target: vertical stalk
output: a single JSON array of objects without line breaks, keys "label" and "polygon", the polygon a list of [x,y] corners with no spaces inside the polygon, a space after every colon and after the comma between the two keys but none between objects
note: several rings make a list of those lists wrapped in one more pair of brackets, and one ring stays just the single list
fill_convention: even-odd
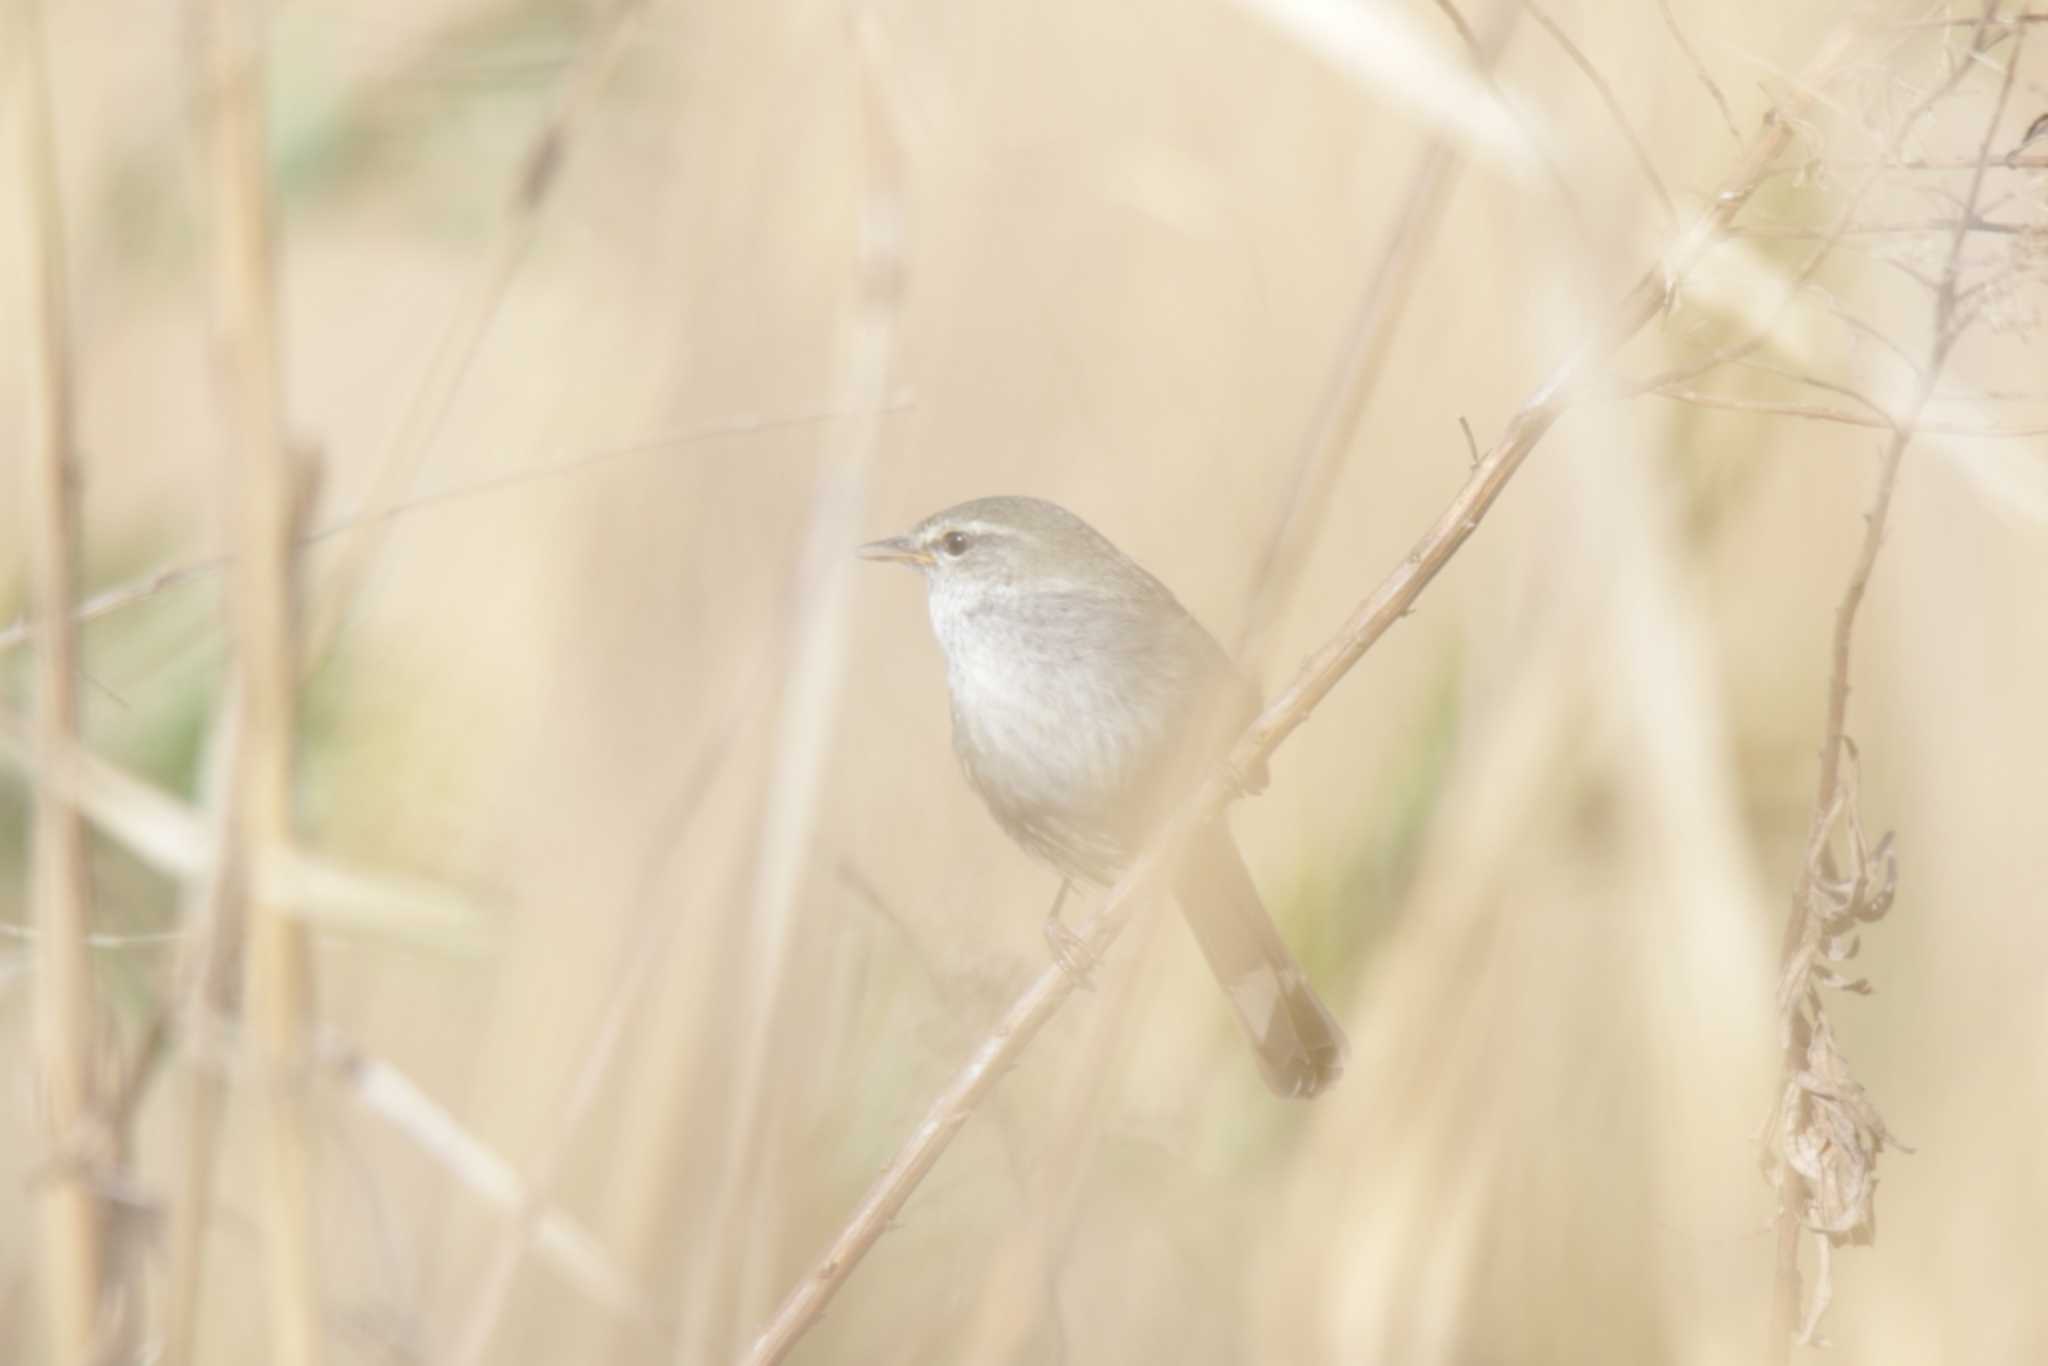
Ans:
[{"label": "vertical stalk", "polygon": [[[1781,947],[1779,975],[1782,983],[1807,937],[1816,873],[1834,868],[1824,836],[1832,818],[1846,743],[1854,628],[1880,551],[1903,457],[1913,441],[1959,336],[1956,317],[1964,248],[1981,199],[1992,146],[2009,104],[2027,35],[2026,26],[2017,26],[1997,99],[1984,126],[1970,184],[1951,230],[1947,260],[1936,291],[1928,350],[1917,389],[1884,448],[1857,561],[1836,609],[1820,771],[1808,839],[1821,853],[1802,864]],[[1780,1204],[1776,1225],[1771,1325],[1764,1359],[1768,1366],[1783,1366],[1808,1335],[1801,1327],[1800,1233],[1807,1227],[1808,1183],[1783,1155],[1779,1156]],[[1988,0],[1977,20],[1969,60],[1957,63],[1952,77],[1913,109],[1892,141],[1892,153],[1904,145],[1906,134],[1975,67],[1990,45],[2002,0]],[[1787,1085],[1801,1074],[1812,1033],[1791,997],[1781,1075]]]},{"label": "vertical stalk", "polygon": [[245,0],[203,0],[217,319],[226,461],[221,474],[236,551],[230,600],[241,715],[235,777],[236,837],[232,847],[248,899],[244,997],[249,1034],[258,1049],[257,1095],[268,1183],[264,1204],[271,1359],[283,1366],[310,1366],[321,1358],[321,1335],[311,1207],[310,1047],[311,968],[306,930],[266,891],[265,862],[291,840],[297,658],[291,573],[297,485],[283,432],[269,184],[266,171],[262,11]]},{"label": "vertical stalk", "polygon": [[183,1100],[182,1167],[170,1225],[170,1269],[163,1336],[163,1366],[191,1366],[195,1357],[220,1124],[226,1101],[219,1022],[229,1017],[240,1003],[234,975],[240,962],[245,907],[233,850],[239,804],[234,783],[239,751],[240,689],[228,689],[217,705],[200,791],[211,806],[207,818],[220,855],[211,876],[185,887],[179,917],[189,937],[179,967],[180,1092]]},{"label": "vertical stalk", "polygon": [[[24,497],[31,605],[36,632],[34,763],[38,774],[49,774],[75,744],[79,722],[76,631],[72,621],[77,515],[62,233],[44,42],[37,0],[24,0],[18,8],[19,97],[11,121],[19,138],[21,205],[25,219],[25,324],[20,342],[27,363]],[[49,1316],[49,1358],[60,1366],[83,1366],[95,1358],[104,1226],[91,1184],[89,1133],[94,1115],[92,986],[86,942],[88,903],[84,829],[79,814],[57,784],[45,781],[36,785],[30,890],[36,934],[34,1024],[43,1098],[54,1159],[39,1202],[43,1293]]]}]

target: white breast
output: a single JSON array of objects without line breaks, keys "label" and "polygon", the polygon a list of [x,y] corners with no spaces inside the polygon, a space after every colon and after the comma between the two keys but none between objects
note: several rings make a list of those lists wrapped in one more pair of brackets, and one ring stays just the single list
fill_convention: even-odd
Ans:
[{"label": "white breast", "polygon": [[1026,616],[1006,611],[998,590],[967,593],[934,591],[929,603],[935,632],[945,650],[958,739],[976,753],[976,764],[987,778],[1001,782],[1015,801],[1059,807],[1074,804],[1094,806],[1122,795],[1132,779],[1138,759],[1128,728],[1105,724],[1104,718],[1129,714],[1127,699],[1119,697],[1116,670],[1064,631],[1035,627]]}]

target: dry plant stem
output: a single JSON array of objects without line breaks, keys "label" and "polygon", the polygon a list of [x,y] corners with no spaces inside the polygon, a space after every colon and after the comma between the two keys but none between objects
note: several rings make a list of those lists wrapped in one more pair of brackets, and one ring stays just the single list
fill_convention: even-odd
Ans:
[{"label": "dry plant stem", "polygon": [[[487,916],[462,895],[427,882],[382,872],[361,870],[299,847],[274,847],[251,859],[256,891],[303,921],[340,930],[367,929],[454,949],[473,949],[483,941]],[[233,855],[198,810],[73,743],[42,767],[32,761],[29,727],[8,709],[0,706],[0,759],[63,792],[95,826],[166,877],[183,881],[206,877],[221,859]]]},{"label": "dry plant stem", "polygon": [[[73,624],[83,624],[155,596],[186,581],[224,569],[228,562],[225,558],[214,558],[154,571],[132,582],[103,591],[76,605],[71,617]],[[24,619],[0,630],[0,653],[4,653],[34,638],[33,624]]]},{"label": "dry plant stem", "polygon": [[[249,863],[291,842],[297,665],[291,579],[296,483],[284,435],[265,147],[262,10],[238,0],[205,0],[206,110],[210,133],[217,319],[226,456],[221,483],[231,496],[237,560],[232,593],[236,680],[241,694],[236,852],[243,886],[255,887]],[[261,1056],[257,1089],[267,1168],[266,1275],[272,1360],[283,1366],[310,1366],[321,1357],[322,1335],[312,1222],[308,1024],[312,985],[307,928],[274,899],[258,896],[249,903],[245,994]]]},{"label": "dry plant stem", "polygon": [[[1879,554],[1902,460],[1958,337],[1953,325],[1963,250],[1991,160],[1990,151],[2016,79],[2027,30],[2019,27],[1996,103],[1987,121],[1967,197],[1952,231],[1946,267],[1936,297],[1929,353],[1914,399],[1885,447],[1859,553],[1835,614],[1821,762],[1808,841],[1821,842],[1836,802],[1844,750],[1854,627]],[[1798,1248],[1807,1196],[1805,1179],[1781,1161],[1781,1207],[1778,1215],[1772,1320],[1766,1361],[1787,1363],[1800,1321],[1800,1280]],[[1815,861],[1803,860],[1781,947],[1780,977],[1806,940]],[[1808,1041],[1795,1026],[1784,1053],[1784,1080],[1789,1081],[1802,1067]],[[1990,0],[1978,23],[1972,53],[1982,52],[1997,12],[1997,0]]]},{"label": "dry plant stem", "polygon": [[1139,966],[1152,962],[1152,948],[1167,917],[1153,913],[1140,924],[1132,956],[1136,963],[1109,984],[1085,1042],[1077,1051],[1074,1072],[1060,1086],[1064,1122],[1043,1165],[1032,1208],[1023,1225],[996,1249],[996,1260],[983,1279],[985,1289],[973,1329],[956,1359],[969,1362],[1008,1362],[1016,1360],[1040,1313],[1059,1329],[1058,1278],[1065,1249],[1079,1221],[1091,1156],[1115,1091],[1110,1083],[1124,1059],[1139,1012],[1144,974]]},{"label": "dry plant stem", "polygon": [[[1676,388],[1663,388],[1651,391],[1656,396],[1707,408],[1775,415],[1890,431],[1896,430],[1900,424],[1883,414],[1867,414],[1819,405],[1746,399]],[[1987,440],[2024,439],[2048,435],[2048,425],[1990,428],[1922,420],[1912,424],[1916,434]]]},{"label": "dry plant stem", "polygon": [[[1791,121],[1783,116],[1767,123],[1706,213],[1675,241],[1665,258],[1630,291],[1603,328],[1527,399],[1434,524],[1328,642],[1302,665],[1293,683],[1271,702],[1234,747],[1224,766],[1189,799],[1077,932],[1092,957],[1105,952],[1190,832],[1222,807],[1239,789],[1231,774],[1253,771],[1305,720],[1366,651],[1404,616],[1429,583],[1472,534],[1521,464],[1566,407],[1606,365],[1614,350],[1660,314],[1669,281],[1681,278],[1727,227],[1792,136]],[[932,1102],[918,1126],[868,1191],[824,1253],[791,1290],[745,1360],[756,1365],[780,1362],[818,1319],[854,1269],[896,1217],[970,1116],[1075,989],[1074,977],[1055,963],[1011,1005],[960,1071]],[[1847,42],[1833,39],[1815,66],[1824,73],[1839,61]]]},{"label": "dry plant stem", "polygon": [[[1903,235],[1932,233],[1947,234],[1954,229],[1957,220],[1949,217],[1878,224],[1852,224],[1833,235],[1841,237]],[[1823,230],[1790,225],[1748,225],[1741,230],[1740,236],[1761,239],[1813,239],[1827,235]],[[1998,235],[2021,235],[2039,231],[2035,226],[1972,217],[1964,223],[1968,230]]]},{"label": "dry plant stem", "polygon": [[[34,1025],[41,1099],[54,1160],[39,1198],[43,1298],[48,1316],[48,1350],[57,1366],[86,1366],[95,1359],[104,1255],[102,1211],[92,1187],[94,1109],[94,1004],[86,938],[89,914],[84,827],[74,804],[51,784],[37,784],[34,801],[30,897],[36,931]],[[75,742],[79,723],[77,635],[72,620],[78,521],[62,229],[40,8],[36,0],[17,4],[18,95],[12,113],[24,175],[18,189],[25,220],[26,324],[18,340],[27,363],[24,498],[32,611],[39,628],[33,746],[39,763]]]},{"label": "dry plant stem", "polygon": [[469,1190],[516,1220],[531,1217],[531,1244],[537,1253],[588,1298],[613,1314],[636,1317],[645,1313],[642,1300],[628,1275],[592,1234],[559,1209],[548,1205],[510,1162],[476,1139],[439,1103],[390,1062],[366,1054],[330,1033],[320,1041],[322,1067],[363,1107],[390,1125]]},{"label": "dry plant stem", "polygon": [[1612,88],[1598,69],[1562,28],[1534,0],[1523,0],[1524,8],[1551,36],[1591,84],[1629,148],[1640,172],[1661,206],[1669,225],[1676,228],[1680,221],[1677,206],[1657,169],[1654,161],[1628,121],[1625,110]]},{"label": "dry plant stem", "polygon": [[[303,550],[361,528],[378,526],[419,510],[510,490],[536,482],[581,472],[597,466],[666,450],[861,417],[869,415],[822,408],[781,415],[738,415],[663,434],[493,476],[410,498],[391,506],[362,510],[302,535],[295,544]],[[159,569],[91,596],[75,608],[71,620],[83,625],[151,598],[190,581],[228,569],[232,557],[220,556]],[[0,654],[33,639],[32,623],[22,619],[0,630]],[[883,406],[885,415],[908,411],[911,404],[899,398]]]},{"label": "dry plant stem", "polygon": [[1697,77],[1716,105],[1732,137],[1741,138],[1740,130],[1728,101],[1679,23],[1670,0],[1659,0],[1659,6],[1667,28],[1676,44],[1692,66]]},{"label": "dry plant stem", "polygon": [[473,1366],[484,1361],[527,1250],[546,1230],[547,1210],[579,1130],[617,1056],[626,1029],[643,1002],[656,972],[668,963],[671,943],[685,920],[656,896],[658,875],[667,854],[682,843],[723,770],[751,712],[767,695],[779,652],[772,650],[748,672],[736,695],[721,712],[685,778],[671,815],[663,821],[637,892],[638,923],[628,937],[605,1010],[568,1089],[555,1112],[557,1117],[519,1193],[512,1221],[502,1236],[462,1331],[446,1360],[456,1366]]},{"label": "dry plant stem", "polygon": [[610,16],[608,33],[582,57],[553,109],[526,150],[506,210],[453,316],[448,322],[374,480],[359,521],[370,531],[346,547],[310,614],[305,661],[309,668],[325,657],[385,537],[388,514],[400,504],[426,456],[498,310],[511,279],[536,234],[541,208],[558,181],[575,122],[588,111],[628,46],[643,11],[640,0],[621,0]]},{"label": "dry plant stem", "polygon": [[762,1163],[769,1107],[779,1102],[770,1056],[799,908],[798,898],[843,671],[846,581],[869,476],[882,436],[881,416],[895,361],[899,317],[907,278],[905,127],[886,37],[876,13],[863,9],[853,16],[865,173],[857,230],[855,298],[837,344],[834,405],[873,416],[835,428],[817,470],[804,550],[792,599],[794,613],[754,873],[748,954],[748,1009],[736,1039],[734,1093],[706,1247],[719,1250],[699,1263],[684,1305],[677,1360],[691,1362],[727,1356],[730,1336],[744,1332],[774,1251],[768,1236],[777,1223],[768,1205],[780,1192],[753,1176]]},{"label": "dry plant stem", "polygon": [[[1964,159],[1935,158],[1915,158],[1886,162],[1883,169],[1946,172],[1975,171],[1979,163]],[[1993,161],[1988,169],[1995,170],[2003,169],[2035,171],[2048,169],[2048,154],[2009,157]]]},{"label": "dry plant stem", "polygon": [[[1233,656],[1255,670],[1317,539],[1332,490],[1355,441],[1359,422],[1378,382],[1447,204],[1465,160],[1462,144],[1443,138],[1432,140],[1407,185],[1400,209],[1313,410],[1293,471],[1288,501],[1253,569],[1251,598]],[[1504,7],[1486,40],[1471,38],[1476,66],[1488,79],[1513,30],[1520,9],[1511,4]],[[1445,10],[1463,34],[1471,35],[1455,8]]]},{"label": "dry plant stem", "polygon": [[[1913,30],[1970,27],[1978,27],[1982,21],[1977,18],[1954,17],[1903,22],[1892,27],[1901,30]],[[2025,12],[2008,18],[1992,20],[1991,27],[2025,26],[2033,24],[2048,23],[2048,14]]]},{"label": "dry plant stem", "polygon": [[[244,903],[233,857],[218,859],[208,873],[184,886],[181,920],[191,933],[180,969],[181,1092],[185,1127],[180,1182],[171,1218],[170,1277],[164,1335],[164,1366],[188,1366],[195,1359],[219,1131],[227,1091],[216,1024],[231,1017],[240,999],[236,979],[244,927]],[[239,819],[238,780],[241,708],[239,687],[226,688],[216,711],[203,783],[219,848],[230,848]]]},{"label": "dry plant stem", "polygon": [[[1475,71],[1502,110],[1521,130],[1560,204],[1569,216],[1581,244],[1593,241],[1584,206],[1574,191],[1547,142],[1536,127],[1526,120],[1493,71],[1494,63],[1486,48],[1453,0],[1436,0],[1438,9],[1454,27],[1474,59]],[[1519,11],[1519,0],[1505,0],[1512,9]]]}]

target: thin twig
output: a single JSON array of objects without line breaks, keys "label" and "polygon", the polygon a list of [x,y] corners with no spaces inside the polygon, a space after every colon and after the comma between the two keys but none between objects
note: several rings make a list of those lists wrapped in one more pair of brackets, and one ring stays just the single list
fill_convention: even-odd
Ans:
[{"label": "thin twig", "polygon": [[[1905,31],[1970,27],[1975,28],[1981,22],[1978,18],[1944,17],[1945,18],[1904,21],[1891,25],[1895,30]],[[1993,19],[1992,26],[1996,28],[2048,23],[2048,14],[2027,12],[2004,19]]]},{"label": "thin twig", "polygon": [[[853,543],[882,437],[880,420],[874,417],[835,428],[819,464],[792,604],[791,640],[775,728],[767,799],[755,859],[746,971],[750,979],[746,1016],[735,1028],[733,1097],[708,1232],[717,1254],[701,1261],[690,1285],[677,1359],[686,1363],[729,1355],[722,1332],[740,1333],[753,1316],[773,1249],[770,1236],[779,1223],[768,1207],[780,1189],[755,1178],[768,1146],[769,1106],[778,1101],[769,1054],[798,925],[800,881],[815,820],[844,667],[845,596]],[[837,341],[835,403],[848,411],[879,412],[892,383],[910,262],[906,233],[909,202],[907,128],[893,54],[879,14],[864,7],[851,17],[865,180],[857,228],[856,295]]]},{"label": "thin twig", "polygon": [[470,1366],[485,1359],[528,1247],[545,1244],[550,1215],[547,1210],[582,1126],[618,1054],[627,1027],[641,1007],[656,973],[668,965],[671,945],[685,919],[656,897],[658,875],[672,851],[681,844],[718,780],[750,713],[771,693],[769,686],[780,662],[780,651],[771,649],[745,674],[735,696],[717,717],[688,767],[670,812],[660,825],[643,869],[635,902],[637,921],[627,939],[604,1011],[568,1087],[553,1111],[555,1118],[525,1181],[506,1169],[518,1192],[513,1219],[503,1233],[456,1342],[445,1358],[455,1366]]},{"label": "thin twig", "polygon": [[1713,78],[1701,56],[1690,41],[1680,25],[1670,0],[1658,0],[1667,29],[1718,108],[1731,135],[1739,141],[1741,133],[1727,98]]},{"label": "thin twig", "polygon": [[[1963,249],[1991,159],[1990,150],[2016,79],[2027,30],[2020,26],[2004,71],[1999,96],[1986,125],[1963,210],[1952,230],[1946,269],[1936,297],[1928,358],[1914,397],[1885,446],[1859,552],[1835,614],[1824,735],[1808,844],[1822,851],[1836,811],[1842,778],[1854,627],[1879,554],[1903,456],[1920,428],[1921,418],[1958,336],[1952,328]],[[1799,1332],[1801,1291],[1798,1246],[1807,1219],[1808,1183],[1781,1155],[1778,1167],[1780,1206],[1777,1218],[1773,1308],[1765,1361],[1784,1366]],[[1790,971],[1807,938],[1814,880],[1823,857],[1803,859],[1781,946],[1780,980]],[[1789,1012],[1783,1066],[1786,1083],[1798,1076],[1805,1063],[1809,1040],[1801,1015]],[[1999,0],[1989,0],[1978,21],[1971,52],[1982,53],[1991,32]]]},{"label": "thin twig", "polygon": [[[1948,234],[1954,230],[1958,220],[1952,217],[1882,223],[1852,223],[1835,234],[1842,237],[1907,235],[1930,233]],[[1803,240],[1827,236],[1827,230],[1786,224],[1753,224],[1740,228],[1739,235],[1750,238]],[[2044,231],[2040,225],[2008,222],[1973,217],[1963,221],[1967,231],[1998,235],[2022,235]]]},{"label": "thin twig", "polygon": [[[818,408],[777,415],[736,415],[494,475],[422,494],[384,508],[367,507],[301,535],[295,544],[300,549],[316,546],[362,528],[388,523],[423,510],[466,501],[581,472],[610,463],[710,442],[774,433],[843,420],[869,418],[875,414]],[[84,624],[118,612],[188,582],[228,570],[233,557],[217,556],[152,571],[89,597],[73,611],[72,621]],[[24,618],[0,630],[0,654],[33,639],[33,625]],[[911,399],[898,396],[881,407],[883,416],[911,410]]]},{"label": "thin twig", "polygon": [[321,1062],[359,1104],[398,1131],[472,1193],[494,1205],[522,1226],[539,1256],[590,1299],[614,1315],[638,1319],[646,1316],[645,1302],[630,1277],[594,1235],[557,1207],[529,1181],[523,1181],[514,1165],[477,1139],[445,1108],[390,1062],[369,1055],[331,1034],[320,1041]]},{"label": "thin twig", "polygon": [[[43,1286],[52,1358],[62,1366],[90,1366],[99,1350],[104,1220],[93,1186],[95,1104],[92,972],[86,949],[90,900],[83,825],[74,804],[51,784],[35,786],[30,897],[36,930],[34,1020],[40,1089],[53,1161],[40,1198]],[[46,43],[38,0],[23,0],[14,31],[22,54],[13,120],[25,175],[20,185],[26,240],[22,258],[27,308],[19,341],[28,360],[25,509],[32,609],[40,628],[36,665],[34,750],[41,761],[76,742],[79,722],[77,638],[72,622],[78,519],[63,233],[46,67]]]},{"label": "thin twig", "polygon": [[1778,377],[1805,386],[1847,398],[1868,413],[1882,420],[1886,428],[1894,425],[1893,416],[1882,403],[1850,385],[1818,375],[1802,372],[1764,360],[1746,359],[1736,363],[1742,368]]},{"label": "thin twig", "polygon": [[[1824,405],[1749,399],[1676,388],[1662,388],[1646,391],[1651,395],[1707,408],[1775,415],[1889,431],[1895,430],[1902,424],[1881,414],[1870,415]],[[1918,434],[1985,440],[2025,439],[2048,435],[2048,425],[2004,428],[1988,428],[1962,424],[1920,420],[1912,428]]]},{"label": "thin twig", "polygon": [[1669,225],[1675,229],[1680,221],[1677,206],[1647,149],[1629,122],[1626,111],[1604,76],[1556,21],[1533,0],[1523,0],[1523,7],[1552,37],[1593,87],[1628,146],[1640,172],[1662,207]]},{"label": "thin twig", "polygon": [[[1312,412],[1295,461],[1286,504],[1253,567],[1249,600],[1232,656],[1252,670],[1260,663],[1268,636],[1277,626],[1327,514],[1333,487],[1356,438],[1358,424],[1382,374],[1429,250],[1441,239],[1437,228],[1467,157],[1461,142],[1440,136],[1430,143],[1408,182],[1397,213]],[[1475,68],[1487,80],[1511,36],[1519,9],[1506,4],[1484,41],[1474,38],[1457,11],[1444,0],[1445,10],[1472,44]]]},{"label": "thin twig", "polygon": [[[1960,172],[1978,170],[1977,164],[1966,158],[1942,157],[1921,157],[1900,159],[1875,163],[1890,171]],[[1991,171],[2006,170],[2035,171],[2048,170],[2048,155],[2026,155],[1994,159],[1986,169]],[[1873,163],[1849,162],[1850,166],[1868,165]]]},{"label": "thin twig", "polygon": [[1819,304],[1828,314],[1854,333],[1883,347],[1889,356],[1904,365],[1910,375],[1917,377],[1923,372],[1920,359],[1908,353],[1902,345],[1876,326],[1851,313],[1837,302],[1822,296]]},{"label": "thin twig", "polygon": [[[1292,684],[1273,700],[1236,744],[1224,765],[1189,798],[1078,932],[1090,957],[1102,956],[1193,828],[1213,816],[1240,788],[1230,774],[1256,771],[1378,640],[1410,610],[1417,598],[1469,538],[1529,453],[1618,348],[1660,314],[1668,280],[1683,278],[1741,208],[1792,135],[1788,120],[1779,119],[1759,131],[1741,164],[1706,213],[1675,241],[1665,258],[1631,290],[1605,325],[1528,398],[1447,508],[1390,575],[1360,603],[1338,633],[1304,663]],[[754,1366],[780,1362],[822,1315],[831,1299],[891,1223],[979,1105],[1076,988],[1074,977],[1053,964],[1011,1005],[966,1063],[929,1106],[924,1117],[813,1266],[797,1281],[745,1359]],[[1839,62],[1846,40],[1831,40],[1817,66],[1826,71]]]},{"label": "thin twig", "polygon": [[[75,624],[84,624],[155,596],[189,580],[225,570],[229,562],[224,556],[156,570],[130,583],[120,585],[89,597],[75,606],[71,619]],[[0,630],[0,654],[34,639],[33,623],[24,619]]]},{"label": "thin twig", "polygon": [[346,546],[309,614],[304,667],[314,667],[328,653],[386,536],[386,514],[400,504],[439,432],[447,412],[468,373],[511,282],[538,230],[542,208],[560,179],[575,124],[591,110],[636,33],[643,0],[616,0],[601,40],[586,49],[522,157],[506,206],[458,305],[440,335],[433,354],[375,476],[359,517],[370,533]]},{"label": "thin twig", "polygon": [[[1643,393],[1686,384],[1730,362],[1754,353],[1769,342],[1777,318],[1795,299],[1830,256],[1855,218],[1865,200],[1883,178],[1875,169],[1856,186],[1819,245],[1786,282],[1780,297],[1764,314],[1765,321],[1741,341],[1722,346],[1703,359],[1664,371],[1638,383],[1624,392]],[[1955,61],[1944,80],[1930,90],[1899,118],[1886,141],[1883,155],[1875,165],[1880,168],[1897,153],[1920,123],[1973,69],[1969,61]],[[1794,97],[1810,101],[1819,97],[1807,82],[1796,83]],[[1794,126],[1800,121],[1791,109],[1774,110],[1774,119]],[[1909,265],[1886,258],[1885,262],[1911,275],[1917,274]]]},{"label": "thin twig", "polygon": [[[1584,243],[1592,240],[1585,209],[1536,122],[1526,116],[1510,97],[1493,70],[1493,60],[1487,56],[1487,49],[1453,0],[1436,0],[1438,8],[1458,32],[1473,60],[1475,73],[1490,91],[1503,114],[1515,124],[1551,185],[1553,193],[1569,217],[1580,241]],[[1519,7],[1519,0],[1504,0],[1509,4]]]},{"label": "thin twig", "polygon": [[[291,842],[298,663],[292,578],[294,523],[302,505],[300,480],[284,435],[270,188],[266,166],[264,35],[269,12],[243,0],[206,0],[203,10],[213,205],[216,299],[226,456],[221,483],[230,494],[237,558],[232,605],[237,685],[242,703],[236,854],[243,886],[253,887],[252,862]],[[305,926],[274,901],[257,895],[249,900],[245,991],[262,1063],[258,1097],[267,1166],[265,1283],[272,1359],[284,1366],[315,1366],[324,1353],[313,1209],[313,1141],[307,1066],[312,997],[312,958]]]}]

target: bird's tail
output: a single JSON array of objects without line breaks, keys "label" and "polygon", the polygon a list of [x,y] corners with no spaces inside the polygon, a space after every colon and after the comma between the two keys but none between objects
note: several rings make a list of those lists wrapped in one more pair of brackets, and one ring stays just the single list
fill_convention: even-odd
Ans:
[{"label": "bird's tail", "polygon": [[1254,1050],[1262,1076],[1273,1092],[1286,1097],[1312,1098],[1341,1076],[1348,1049],[1342,1029],[1314,992],[1265,909],[1227,827],[1220,820],[1198,831],[1189,843],[1174,889],[1210,968],[1225,991]]}]

